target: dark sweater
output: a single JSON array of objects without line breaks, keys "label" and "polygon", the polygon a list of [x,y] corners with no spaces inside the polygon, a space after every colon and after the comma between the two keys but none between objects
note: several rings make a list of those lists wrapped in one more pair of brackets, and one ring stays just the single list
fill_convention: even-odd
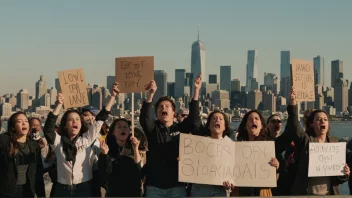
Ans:
[{"label": "dark sweater", "polygon": [[179,133],[190,133],[197,130],[200,125],[200,120],[199,113],[200,113],[198,101],[191,100],[190,105],[190,109],[189,116],[180,123],[175,123],[171,126],[167,127],[159,121],[152,120],[152,103],[148,103],[144,102],[141,110],[140,119],[140,123],[146,135],[148,140],[147,165],[146,171],[147,185],[163,189],[175,187],[184,183],[178,183],[178,161],[177,159],[179,155]]},{"label": "dark sweater", "polygon": [[[289,105],[287,108],[288,114],[289,116],[287,122],[287,126],[288,132],[295,137],[292,139],[297,147],[298,151],[297,152],[298,165],[296,175],[294,179],[293,184],[291,188],[292,195],[307,195],[308,181],[308,175],[309,153],[309,142],[319,142],[315,136],[309,135],[302,128],[299,123],[295,106]],[[335,176],[329,177],[331,181],[330,183],[331,185],[329,190],[335,195],[339,195],[340,193],[339,185],[343,183],[348,180],[348,176],[346,175],[341,177]],[[338,139],[327,135],[327,142],[338,142]]]},{"label": "dark sweater", "polygon": [[[14,156],[8,156],[8,154],[10,143],[10,133],[5,133],[0,135],[0,197],[17,197],[22,196],[17,194],[16,190],[17,174],[17,168],[18,164]],[[35,193],[40,197],[46,196],[43,193],[44,186],[43,177],[43,167],[42,165],[40,148],[38,144],[30,138],[27,138],[27,142],[30,152],[30,158],[28,167],[27,172],[27,182],[29,182],[30,188],[34,196]],[[41,177],[41,180],[37,179]]]},{"label": "dark sweater", "polygon": [[[99,175],[103,178],[107,178],[107,186],[106,191],[107,189],[106,196],[109,197],[141,197],[141,168],[140,164],[135,163],[133,158],[123,155],[122,155],[115,159],[101,153],[99,156],[98,165],[99,163]],[[102,183],[105,184],[105,182]]]}]

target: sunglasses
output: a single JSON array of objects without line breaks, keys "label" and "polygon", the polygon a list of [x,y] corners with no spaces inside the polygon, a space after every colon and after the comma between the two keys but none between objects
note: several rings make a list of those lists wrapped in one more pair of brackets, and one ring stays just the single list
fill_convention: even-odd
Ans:
[{"label": "sunglasses", "polygon": [[275,122],[279,123],[282,123],[282,121],[278,119],[272,119],[271,121],[270,119],[270,123],[277,123]]},{"label": "sunglasses", "polygon": [[181,114],[181,117],[187,117],[189,115],[187,114]]}]

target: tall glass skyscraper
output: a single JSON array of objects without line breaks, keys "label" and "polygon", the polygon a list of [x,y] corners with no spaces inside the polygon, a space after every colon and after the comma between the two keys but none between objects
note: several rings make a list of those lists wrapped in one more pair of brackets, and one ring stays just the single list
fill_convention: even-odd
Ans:
[{"label": "tall glass skyscraper", "polygon": [[324,86],[324,59],[325,58],[318,56],[313,59],[314,65],[314,82],[315,80],[314,84],[317,85],[315,84],[320,84]]},{"label": "tall glass skyscraper", "polygon": [[229,93],[231,93],[231,66],[220,66],[220,90],[225,90]]},{"label": "tall glass skyscraper", "polygon": [[252,82],[255,82],[253,81],[254,79],[258,82],[259,81],[258,74],[258,55],[257,50],[248,50],[247,64],[246,81],[246,91],[249,92],[249,91],[253,90]]},{"label": "tall glass skyscraper", "polygon": [[290,51],[281,51],[281,55],[280,72],[280,95],[284,97],[285,97],[288,101],[291,88],[291,79],[290,64],[291,66],[290,59]]},{"label": "tall glass skyscraper", "polygon": [[[206,80],[205,66],[206,66],[205,60],[206,56],[204,43],[200,41],[199,36],[199,28],[198,31],[198,40],[196,41],[192,44],[191,59],[191,74],[193,74],[193,78],[196,78],[199,74],[201,71],[202,75],[202,81],[205,82]],[[191,88],[191,95],[193,91],[193,83],[191,83],[192,87]],[[193,82],[193,79],[190,80]]]}]

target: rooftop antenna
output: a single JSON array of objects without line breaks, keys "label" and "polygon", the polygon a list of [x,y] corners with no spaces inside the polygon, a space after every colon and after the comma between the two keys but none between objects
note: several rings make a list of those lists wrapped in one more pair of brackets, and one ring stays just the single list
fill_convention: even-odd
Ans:
[{"label": "rooftop antenna", "polygon": [[199,40],[199,36],[200,38],[199,34],[200,24],[198,24],[198,42]]}]

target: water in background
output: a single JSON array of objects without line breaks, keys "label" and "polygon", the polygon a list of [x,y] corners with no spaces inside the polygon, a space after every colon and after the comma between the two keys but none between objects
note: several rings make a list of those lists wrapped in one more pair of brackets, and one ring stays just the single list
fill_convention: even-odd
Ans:
[{"label": "water in background", "polygon": [[[331,135],[335,137],[340,139],[343,138],[348,138],[348,139],[352,138],[352,122],[330,122],[331,126]],[[342,195],[349,195],[349,191],[348,182],[346,182],[341,186],[340,190]],[[231,124],[230,122],[230,127],[233,129],[237,129],[240,123],[241,122],[232,122]],[[283,131],[286,124],[287,123],[283,122],[282,126],[282,131]]]}]

